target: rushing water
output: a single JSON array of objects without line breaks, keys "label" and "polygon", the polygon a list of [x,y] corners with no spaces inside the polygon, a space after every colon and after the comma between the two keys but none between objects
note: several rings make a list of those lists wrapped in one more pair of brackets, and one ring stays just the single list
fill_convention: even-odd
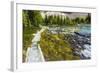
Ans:
[{"label": "rushing water", "polygon": [[91,58],[91,27],[89,23],[88,25],[80,26],[79,27],[80,31],[78,33],[80,34],[78,35],[85,38],[82,40],[86,40],[88,41],[84,43],[83,46],[84,50],[81,50],[80,54],[82,59],[87,59]]},{"label": "rushing water", "polygon": [[82,26],[79,27],[80,31],[80,33],[85,34],[91,34],[91,28],[90,24]]}]

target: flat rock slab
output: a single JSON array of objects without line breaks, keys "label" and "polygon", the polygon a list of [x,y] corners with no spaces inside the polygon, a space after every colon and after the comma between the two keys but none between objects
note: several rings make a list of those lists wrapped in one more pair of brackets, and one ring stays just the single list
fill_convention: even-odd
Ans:
[{"label": "flat rock slab", "polygon": [[26,61],[30,63],[33,62],[42,62],[43,60],[42,56],[41,55],[40,49],[38,47],[38,41],[40,41],[41,35],[41,34],[45,29],[42,28],[42,29],[35,34],[35,36],[32,41],[32,47],[30,49],[29,47],[27,53],[27,57]]},{"label": "flat rock slab", "polygon": [[41,62],[42,60],[39,49],[38,49],[37,45],[33,43],[32,48],[29,48],[28,59],[27,57],[27,62]]}]

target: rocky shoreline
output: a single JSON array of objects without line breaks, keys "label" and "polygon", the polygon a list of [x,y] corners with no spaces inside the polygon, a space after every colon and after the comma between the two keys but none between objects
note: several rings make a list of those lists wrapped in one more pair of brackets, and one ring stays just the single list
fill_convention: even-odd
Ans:
[{"label": "rocky shoreline", "polygon": [[66,36],[65,40],[69,41],[70,44],[72,48],[74,56],[75,55],[79,55],[80,57],[80,59],[90,59],[91,57],[91,46],[90,48],[91,44],[91,34],[84,34],[76,32],[72,33],[74,34],[68,34],[64,35]]}]

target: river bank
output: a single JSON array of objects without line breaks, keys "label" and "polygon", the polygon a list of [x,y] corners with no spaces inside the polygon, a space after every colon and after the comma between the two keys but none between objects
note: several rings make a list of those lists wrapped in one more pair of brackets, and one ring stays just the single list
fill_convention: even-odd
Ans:
[{"label": "river bank", "polygon": [[[72,36],[72,34],[68,35],[67,34],[65,40],[67,40],[70,44],[73,50],[73,54],[75,55],[79,55],[80,57],[80,59],[90,59],[91,57],[91,37],[88,33],[88,35],[83,35],[75,32]],[[86,37],[87,36],[89,37]]]},{"label": "river bank", "polygon": [[26,62],[36,62],[51,61],[72,60],[79,60],[90,59],[91,57],[91,34],[85,32],[84,34],[82,31],[82,33],[78,30],[80,29],[75,28],[75,30],[72,26],[71,28],[73,28],[72,32],[70,28],[67,31],[65,28],[61,29],[62,28],[58,29],[58,27],[54,29],[52,28],[46,27],[42,27],[42,29],[35,34],[34,33],[34,38],[32,40],[32,45],[29,49],[28,47]]}]

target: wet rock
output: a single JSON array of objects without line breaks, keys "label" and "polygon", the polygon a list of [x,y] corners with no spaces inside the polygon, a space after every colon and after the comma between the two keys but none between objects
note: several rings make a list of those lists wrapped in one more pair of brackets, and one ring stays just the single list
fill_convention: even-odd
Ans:
[{"label": "wet rock", "polygon": [[91,44],[91,39],[90,34],[84,34],[76,32],[73,33],[75,34],[69,34],[71,35],[66,34],[66,36],[65,40],[69,41],[69,44],[70,42],[72,49],[73,47],[73,54],[75,55],[79,55],[81,59],[90,59],[91,55],[91,46],[90,48]]}]

